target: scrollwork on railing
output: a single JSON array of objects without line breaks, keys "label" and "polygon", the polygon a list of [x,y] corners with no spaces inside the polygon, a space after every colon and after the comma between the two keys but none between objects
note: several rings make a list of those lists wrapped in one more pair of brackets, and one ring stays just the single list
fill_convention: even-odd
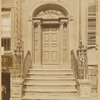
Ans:
[{"label": "scrollwork on railing", "polygon": [[78,63],[76,58],[75,55],[74,51],[72,49],[71,54],[71,69],[72,67],[76,80],[78,77]]},{"label": "scrollwork on railing", "polygon": [[25,57],[23,65],[23,76],[25,76],[28,70],[28,69],[32,67],[32,58],[31,53],[32,52],[28,51]]},{"label": "scrollwork on railing", "polygon": [[89,78],[88,74],[88,70],[87,57],[87,50],[84,46],[83,44],[82,46],[82,42],[79,46],[79,48],[77,52],[78,62],[78,79],[88,79]]},{"label": "scrollwork on railing", "polygon": [[88,71],[87,58],[87,51],[84,47],[83,45],[80,45],[79,49],[77,51],[77,57],[76,59],[75,54],[73,50],[71,52],[71,66],[75,75],[76,79],[88,79],[89,78]]},{"label": "scrollwork on railing", "polygon": [[22,71],[23,65],[24,51],[24,46],[23,48],[24,44],[22,40],[21,39],[21,38],[17,38],[15,44],[14,52],[13,61],[13,69],[12,76],[13,78],[22,77],[22,73],[23,75]]}]

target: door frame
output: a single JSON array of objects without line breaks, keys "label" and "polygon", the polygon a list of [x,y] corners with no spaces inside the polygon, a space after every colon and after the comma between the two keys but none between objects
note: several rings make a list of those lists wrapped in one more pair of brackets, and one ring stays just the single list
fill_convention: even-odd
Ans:
[{"label": "door frame", "polygon": [[[51,24],[55,25],[59,25],[60,27],[59,26],[60,32],[60,38],[62,39],[59,39],[60,45],[60,52],[61,58],[60,56],[61,60],[60,58],[60,64],[58,65],[68,66],[69,64],[69,42],[68,44],[69,40],[69,35],[68,34],[70,33],[68,32],[66,33],[68,36],[67,38],[66,36],[67,40],[67,45],[66,43],[67,47],[68,48],[64,48],[62,44],[63,44],[63,40],[64,36],[62,34],[64,31],[63,30],[65,23],[67,25],[67,29],[69,29],[68,26],[69,19],[65,17],[63,18],[49,19],[37,18],[33,18],[32,22],[33,24],[33,29],[32,42],[33,40],[32,49],[33,63],[34,66],[40,66],[41,68],[42,64],[42,59],[41,61],[42,57],[41,58],[42,54],[42,50],[41,43],[42,35],[41,37],[42,33],[42,26],[45,25]],[[38,43],[37,46],[38,44],[38,49],[36,52],[35,41],[35,33],[36,35],[35,31],[35,27],[37,27],[38,32],[37,30],[39,36],[38,37]],[[64,50],[67,50],[68,54],[67,60],[68,59],[67,63],[64,64],[63,59],[64,53],[63,55]]]}]

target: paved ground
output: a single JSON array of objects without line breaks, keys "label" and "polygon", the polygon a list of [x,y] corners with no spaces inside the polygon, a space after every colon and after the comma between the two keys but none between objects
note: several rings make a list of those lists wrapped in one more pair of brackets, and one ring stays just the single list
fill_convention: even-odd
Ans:
[{"label": "paved ground", "polygon": [[77,100],[98,100],[98,94],[92,94],[90,98],[80,98]]}]

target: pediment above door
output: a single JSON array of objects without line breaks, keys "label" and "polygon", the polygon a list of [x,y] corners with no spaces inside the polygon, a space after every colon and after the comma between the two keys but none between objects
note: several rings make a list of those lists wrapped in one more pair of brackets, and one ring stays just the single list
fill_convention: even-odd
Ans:
[{"label": "pediment above door", "polygon": [[64,13],[60,11],[56,10],[43,10],[45,11],[40,11],[36,16],[36,17],[41,18],[46,18],[46,19],[50,18],[54,18],[65,17]]},{"label": "pediment above door", "polygon": [[36,18],[51,19],[49,18],[53,19],[58,18],[63,18],[61,17],[65,18],[63,17],[68,17],[69,15],[67,11],[62,7],[56,4],[45,4],[47,5],[43,5],[37,8],[33,13],[33,17]]}]

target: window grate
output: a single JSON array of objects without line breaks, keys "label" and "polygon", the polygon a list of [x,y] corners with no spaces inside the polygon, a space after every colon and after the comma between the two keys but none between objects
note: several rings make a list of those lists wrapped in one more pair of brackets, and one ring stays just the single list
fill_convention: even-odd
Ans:
[{"label": "window grate", "polygon": [[1,46],[4,47],[5,52],[6,51],[11,50],[11,39],[9,38],[2,38],[1,41]]}]

